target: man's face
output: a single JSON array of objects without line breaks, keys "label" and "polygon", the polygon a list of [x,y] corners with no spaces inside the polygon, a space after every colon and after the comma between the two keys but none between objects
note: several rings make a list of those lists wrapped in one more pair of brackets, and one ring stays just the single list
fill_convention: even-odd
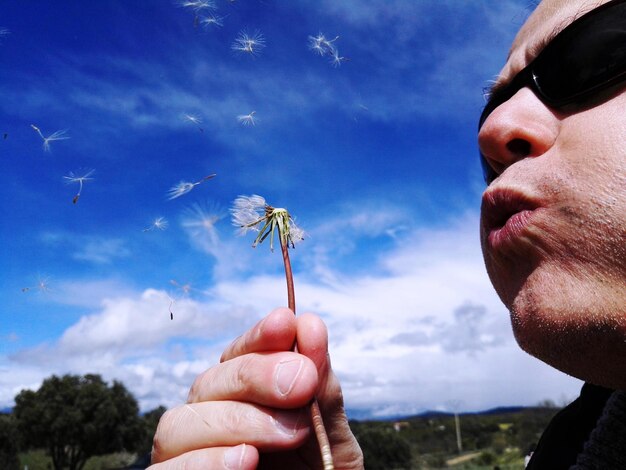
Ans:
[{"label": "man's face", "polygon": [[[500,176],[484,192],[481,212],[481,241],[487,270],[498,294],[510,311],[514,332],[521,347],[546,362],[574,376],[609,387],[626,387],[626,91],[623,83],[577,105],[555,110],[546,105],[528,88],[523,88],[489,115],[479,133],[479,145],[482,153]],[[540,43],[556,29],[560,29],[602,2],[594,0],[544,0],[518,34],[498,81],[507,83],[535,57]]]}]

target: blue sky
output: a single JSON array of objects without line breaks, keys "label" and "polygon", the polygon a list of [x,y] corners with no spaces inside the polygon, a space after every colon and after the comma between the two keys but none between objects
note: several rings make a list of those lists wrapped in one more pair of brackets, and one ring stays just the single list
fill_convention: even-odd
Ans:
[{"label": "blue sky", "polygon": [[[319,313],[329,325],[333,365],[342,380],[348,409],[375,416],[445,408],[455,401],[468,411],[503,405],[531,405],[547,398],[560,402],[575,395],[580,383],[523,354],[515,345],[505,309],[495,295],[485,274],[478,243],[478,209],[483,186],[475,143],[476,121],[484,102],[481,92],[501,67],[515,33],[529,13],[529,0],[401,0],[339,1],[213,0],[213,7],[196,10],[180,1],[32,2],[0,1],[0,203],[2,211],[0,261],[4,273],[0,293],[4,302],[0,326],[0,406],[10,406],[21,388],[35,388],[50,374],[95,373],[124,382],[146,410],[183,401],[194,376],[217,361],[225,345],[274,307],[287,303],[280,256],[264,245],[251,249],[252,238],[237,237],[227,211],[237,195],[261,194],[271,205],[288,209],[309,236],[292,252],[298,310]],[[169,201],[167,192],[181,181],[195,182],[212,173],[218,176]],[[259,34],[264,43],[251,52],[233,50],[239,36]],[[310,49],[311,38],[322,34],[332,46],[323,56]],[[76,203],[72,203],[80,184],[63,177],[92,171]],[[50,141],[46,151],[43,138],[61,130],[67,139]],[[244,125],[238,117],[253,113],[254,125]],[[151,225],[160,216],[168,223],[163,231]]]}]

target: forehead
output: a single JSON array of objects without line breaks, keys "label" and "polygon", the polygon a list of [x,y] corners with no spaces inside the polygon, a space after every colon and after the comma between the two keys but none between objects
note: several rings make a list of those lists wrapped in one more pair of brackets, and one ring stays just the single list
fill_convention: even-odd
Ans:
[{"label": "forehead", "polygon": [[500,74],[499,80],[507,81],[529,63],[552,37],[582,15],[599,6],[611,0],[543,0],[521,28],[513,43],[506,63]]}]

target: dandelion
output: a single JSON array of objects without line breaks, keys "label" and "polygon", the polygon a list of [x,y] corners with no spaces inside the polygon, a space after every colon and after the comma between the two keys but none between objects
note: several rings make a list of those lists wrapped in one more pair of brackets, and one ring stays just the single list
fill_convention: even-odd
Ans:
[{"label": "dandelion", "polygon": [[[236,198],[231,209],[232,223],[239,228],[240,235],[251,231],[257,234],[252,246],[255,247],[269,237],[270,241],[270,248],[273,252],[273,244],[275,233],[277,231],[282,253],[287,287],[288,307],[296,314],[295,291],[288,247],[294,248],[296,243],[304,239],[304,231],[296,226],[293,218],[285,208],[275,208],[269,205],[262,196],[254,195],[250,196],[240,196]],[[330,470],[334,468],[330,446],[325,428],[322,419],[317,398],[311,402],[310,412],[311,418],[319,445],[324,470]]]},{"label": "dandelion", "polygon": [[68,176],[62,177],[66,180],[66,184],[79,183],[79,189],[77,193],[73,198],[73,203],[76,204],[81,195],[83,187],[84,182],[88,180],[93,180],[89,177],[94,173],[95,170],[91,169],[89,170],[85,170],[82,174],[70,172]]},{"label": "dandelion", "polygon": [[256,111],[253,111],[246,115],[239,115],[238,114],[237,119],[241,125],[245,126],[255,126],[256,122],[257,122],[257,118],[255,118]]},{"label": "dandelion", "polygon": [[194,115],[190,114],[183,114],[183,119],[196,125],[200,131],[201,132],[203,132],[203,128],[199,126],[202,122],[202,120],[198,117]]},{"label": "dandelion", "polygon": [[171,200],[179,197],[190,192],[193,188],[210,179],[216,176],[216,174],[211,174],[195,182],[190,182],[182,181],[176,185],[171,188],[168,192],[168,199]]},{"label": "dandelion", "polygon": [[231,47],[234,51],[238,52],[247,53],[251,55],[256,55],[261,49],[265,47],[265,40],[263,36],[259,31],[255,31],[254,34],[250,35],[245,32],[240,32],[238,36],[235,40]]},{"label": "dandelion", "polygon": [[156,230],[158,230],[162,231],[166,230],[169,224],[167,220],[163,217],[158,217],[153,220],[153,221],[150,226],[142,230],[145,232]]},{"label": "dandelion", "polygon": [[49,136],[45,137],[39,128],[31,123],[31,126],[39,135],[42,138],[44,151],[50,151],[50,142],[69,139],[69,137],[65,135],[67,131],[65,130],[60,130],[55,132]]}]

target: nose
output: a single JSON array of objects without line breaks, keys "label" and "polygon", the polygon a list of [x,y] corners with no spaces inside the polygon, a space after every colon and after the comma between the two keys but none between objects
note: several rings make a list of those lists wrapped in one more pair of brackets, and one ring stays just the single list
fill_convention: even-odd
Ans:
[{"label": "nose", "polygon": [[487,117],[478,134],[478,143],[481,153],[495,172],[499,175],[512,165],[521,160],[531,157],[538,157],[546,153],[552,146],[556,140],[559,130],[559,118],[528,88],[522,88],[511,98],[498,107]]}]

